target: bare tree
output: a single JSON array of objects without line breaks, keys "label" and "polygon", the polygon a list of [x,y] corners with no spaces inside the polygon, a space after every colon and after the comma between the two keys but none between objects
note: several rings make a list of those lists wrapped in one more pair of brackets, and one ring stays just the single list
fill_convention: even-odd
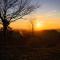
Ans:
[{"label": "bare tree", "polygon": [[24,16],[30,13],[35,9],[38,7],[38,6],[32,3],[32,0],[0,0],[0,21],[1,21],[3,26],[3,30],[6,31],[9,24],[13,21],[15,21],[22,18]]}]

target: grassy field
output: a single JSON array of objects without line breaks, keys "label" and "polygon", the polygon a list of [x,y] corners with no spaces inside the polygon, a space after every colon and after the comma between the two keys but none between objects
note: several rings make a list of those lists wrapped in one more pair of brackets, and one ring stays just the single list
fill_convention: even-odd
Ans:
[{"label": "grassy field", "polygon": [[12,31],[7,30],[6,35],[3,34],[3,31],[0,30],[0,60],[60,60],[60,32],[58,32],[55,30],[46,30],[42,32],[37,32],[32,35],[32,33],[27,31],[23,31],[24,34],[22,36],[18,31],[14,31],[10,30]]}]

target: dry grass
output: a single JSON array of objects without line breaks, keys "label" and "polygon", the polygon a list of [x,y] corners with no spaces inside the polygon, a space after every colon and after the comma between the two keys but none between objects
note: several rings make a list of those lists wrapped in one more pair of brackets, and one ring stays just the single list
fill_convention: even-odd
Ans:
[{"label": "dry grass", "polygon": [[1,56],[0,54],[0,60],[60,60],[60,33],[54,30],[52,30],[48,31],[48,30],[43,32],[43,34],[39,33],[40,32],[35,33],[37,34],[33,36],[32,37],[31,32],[23,31],[26,33],[22,36],[19,32],[8,30],[7,29],[6,36],[4,39],[3,31],[0,31],[0,52]]}]

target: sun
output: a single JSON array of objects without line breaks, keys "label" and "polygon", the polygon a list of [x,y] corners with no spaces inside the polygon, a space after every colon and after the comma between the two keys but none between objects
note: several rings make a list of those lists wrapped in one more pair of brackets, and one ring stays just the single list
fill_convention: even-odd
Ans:
[{"label": "sun", "polygon": [[37,20],[35,20],[34,27],[35,30],[42,30],[43,26],[43,21]]}]

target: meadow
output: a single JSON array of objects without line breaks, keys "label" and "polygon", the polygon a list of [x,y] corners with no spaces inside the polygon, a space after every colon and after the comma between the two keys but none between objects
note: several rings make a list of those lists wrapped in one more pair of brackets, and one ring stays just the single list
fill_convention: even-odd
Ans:
[{"label": "meadow", "polygon": [[0,30],[0,60],[60,60],[60,32],[58,32],[55,30],[49,30],[39,31],[34,33],[27,31],[24,30],[20,31],[14,30],[16,31],[11,30],[7,30],[6,35],[5,37],[2,30]]}]

